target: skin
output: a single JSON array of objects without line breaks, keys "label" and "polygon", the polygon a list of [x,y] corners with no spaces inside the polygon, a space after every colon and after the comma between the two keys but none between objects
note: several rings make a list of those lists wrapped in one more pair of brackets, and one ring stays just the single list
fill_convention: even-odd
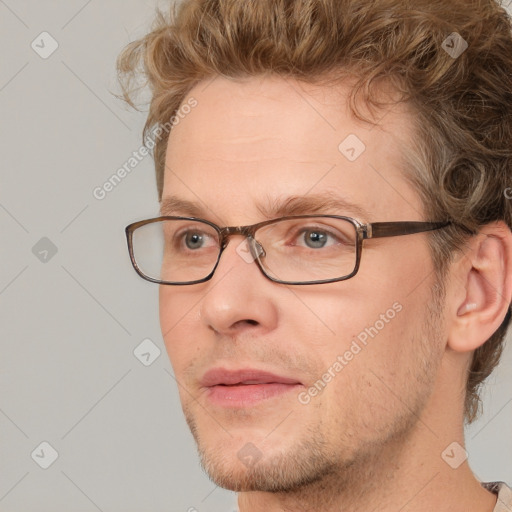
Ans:
[{"label": "skin", "polygon": [[[497,498],[481,487],[466,461],[453,470],[440,455],[454,441],[464,446],[463,401],[466,373],[472,352],[499,327],[511,298],[511,233],[501,222],[486,226],[451,267],[445,283],[445,297],[435,297],[435,278],[425,233],[365,241],[359,273],[348,281],[312,286],[290,286],[271,282],[262,275],[255,262],[246,263],[235,250],[244,238],[233,236],[211,281],[190,286],[160,286],[160,325],[179,388],[183,411],[197,443],[202,463],[215,483],[239,492],[239,511],[307,511],[450,511],[491,512]],[[331,191],[368,211],[362,222],[430,220],[423,217],[419,197],[402,175],[401,150],[413,134],[411,114],[402,104],[386,112],[377,128],[356,120],[346,108],[347,87],[312,86],[277,77],[230,80],[220,78],[198,84],[190,93],[199,103],[170,133],[162,198],[172,195],[199,203],[205,210],[202,217],[221,226],[251,224],[265,220],[256,206],[268,200]],[[263,401],[255,405],[229,409],[212,404],[199,381],[210,367],[261,369],[300,380],[303,392],[313,385],[350,346],[359,333],[377,321],[396,302],[403,308],[308,404],[301,404],[295,390]],[[367,149],[352,163],[337,148],[349,134],[357,134]],[[244,447],[261,458],[249,467],[236,455]],[[351,213],[328,210],[320,213],[342,215]]]}]

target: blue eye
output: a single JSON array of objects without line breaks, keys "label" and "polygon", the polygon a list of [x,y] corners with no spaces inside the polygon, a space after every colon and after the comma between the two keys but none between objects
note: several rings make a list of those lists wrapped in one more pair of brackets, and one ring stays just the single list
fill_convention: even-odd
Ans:
[{"label": "blue eye", "polygon": [[304,233],[304,238],[303,236],[305,242],[308,247],[315,248],[320,248],[324,247],[327,242],[329,235],[322,231],[316,230],[305,230],[301,233]]},{"label": "blue eye", "polygon": [[190,249],[197,249],[203,241],[204,239],[203,235],[199,233],[195,232],[189,232],[184,235],[186,247]]},{"label": "blue eye", "polygon": [[307,227],[300,230],[294,238],[303,242],[296,245],[304,245],[308,248],[313,249],[320,249],[338,244],[344,244],[343,239],[330,231],[321,228],[311,227]]},{"label": "blue eye", "polygon": [[208,230],[204,230],[196,225],[173,231],[169,228],[167,235],[173,251],[178,252],[184,252],[188,251],[193,252],[203,252],[205,249],[218,248],[218,237],[216,232],[208,232]]}]

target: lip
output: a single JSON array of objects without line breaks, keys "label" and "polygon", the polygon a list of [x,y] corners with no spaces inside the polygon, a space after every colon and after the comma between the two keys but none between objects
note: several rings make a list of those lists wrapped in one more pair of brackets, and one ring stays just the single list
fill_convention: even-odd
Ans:
[{"label": "lip", "polygon": [[222,368],[213,368],[204,374],[200,382],[203,387],[210,387],[220,385],[230,386],[238,384],[267,384],[271,383],[290,384],[302,384],[296,379],[278,375],[265,371],[249,368],[233,370],[229,370]]},{"label": "lip", "polygon": [[265,400],[280,396],[303,385],[300,381],[294,378],[279,375],[269,372],[251,368],[232,370],[221,368],[213,368],[205,373],[200,381],[201,386],[206,389],[208,399],[216,405],[224,407],[243,407],[252,406]]}]

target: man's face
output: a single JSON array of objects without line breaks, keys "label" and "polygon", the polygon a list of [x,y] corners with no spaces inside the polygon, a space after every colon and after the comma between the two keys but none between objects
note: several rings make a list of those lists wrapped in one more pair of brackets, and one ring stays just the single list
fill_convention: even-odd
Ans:
[{"label": "man's face", "polygon": [[[365,241],[358,275],[348,280],[329,284],[294,286],[275,283],[265,278],[254,262],[247,263],[236,250],[244,238],[235,235],[223,253],[212,280],[197,285],[160,287],[160,315],[162,332],[175,374],[186,419],[197,442],[203,465],[217,484],[235,490],[290,490],[332,475],[352,474],[412,430],[430,398],[444,347],[434,322],[431,290],[434,276],[425,233]],[[257,206],[283,202],[290,196],[314,196],[329,192],[367,211],[320,209],[293,214],[335,214],[355,217],[362,222],[423,220],[419,197],[404,179],[400,154],[412,132],[410,120],[404,109],[386,112],[379,128],[356,122],[346,107],[346,90],[300,85],[295,81],[273,78],[233,81],[220,78],[200,84],[189,93],[199,103],[171,132],[167,153],[163,200],[171,195],[195,203],[204,210],[200,216],[221,226],[246,225],[265,220]],[[189,216],[189,212],[177,210],[171,214]]]}]

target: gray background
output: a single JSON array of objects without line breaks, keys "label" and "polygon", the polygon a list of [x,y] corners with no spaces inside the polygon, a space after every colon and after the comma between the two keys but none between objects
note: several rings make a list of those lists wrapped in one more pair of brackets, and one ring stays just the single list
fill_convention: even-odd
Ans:
[{"label": "gray background", "polygon": [[[158,208],[152,159],[147,156],[103,201],[93,197],[93,190],[107,180],[140,146],[145,113],[131,112],[109,92],[117,91],[114,66],[116,56],[127,42],[141,36],[152,23],[155,0],[72,0],[64,1],[0,0],[0,66],[1,152],[0,219],[2,239],[0,279],[0,512],[34,512],[71,510],[75,512],[190,511],[234,511],[236,495],[215,487],[200,470],[193,440],[182,416],[177,390],[160,332],[158,321],[157,287],[139,278],[130,267],[123,228],[132,221],[156,215]],[[481,481],[504,480],[512,484],[512,351],[509,342],[502,363],[485,388],[485,414],[466,434],[471,466]],[[161,350],[161,356],[145,367],[132,351],[147,337]],[[44,60],[30,46],[35,39],[46,52],[51,40],[38,38],[42,31],[48,31],[60,47]],[[37,447],[45,440],[58,452],[58,459],[46,470],[37,465],[50,453]]]}]

